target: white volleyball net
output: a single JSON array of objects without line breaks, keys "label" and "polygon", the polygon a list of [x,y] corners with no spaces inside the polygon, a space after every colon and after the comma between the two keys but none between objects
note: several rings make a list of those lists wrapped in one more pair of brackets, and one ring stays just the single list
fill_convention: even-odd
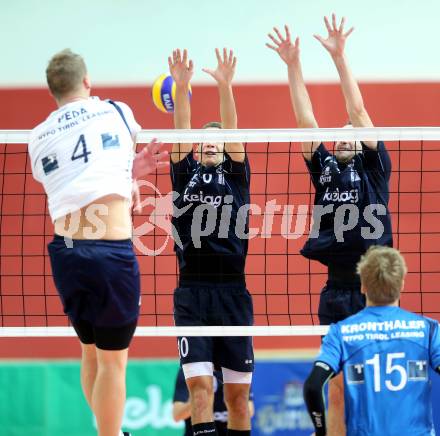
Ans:
[{"label": "white volleyball net", "polygon": [[[193,335],[220,336],[323,335],[327,328],[319,326],[317,312],[320,292],[327,279],[327,269],[318,262],[305,259],[300,252],[309,234],[314,200],[314,189],[301,152],[301,142],[322,141],[331,151],[336,141],[384,141],[392,161],[389,208],[392,215],[394,245],[401,250],[408,264],[409,272],[401,302],[402,307],[440,320],[440,248],[440,128],[412,128],[243,130],[143,130],[138,138],[140,148],[154,137],[165,143],[244,142],[251,169],[251,201],[249,246],[246,265],[246,282],[254,303],[255,327],[212,326],[200,328],[174,327],[172,295],[178,283],[178,268],[171,229],[172,203],[170,175],[167,169],[145,177],[141,190],[144,206],[143,212],[133,217],[134,233],[133,239],[137,252],[141,273],[142,305],[137,336],[186,336]],[[0,336],[73,336],[74,332],[65,316],[52,279],[46,245],[54,235],[42,186],[33,179],[27,152],[28,131],[0,131],[0,217],[1,241]]]}]

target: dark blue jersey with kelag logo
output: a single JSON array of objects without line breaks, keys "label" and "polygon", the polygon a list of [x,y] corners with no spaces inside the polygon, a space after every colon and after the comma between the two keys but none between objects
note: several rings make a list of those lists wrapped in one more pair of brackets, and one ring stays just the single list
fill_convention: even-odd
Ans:
[{"label": "dark blue jersey with kelag logo", "polygon": [[325,265],[332,264],[342,264],[354,267],[371,244],[392,246],[391,216],[388,209],[389,195],[389,182],[391,171],[391,161],[383,142],[379,141],[376,150],[372,150],[362,143],[362,152],[357,154],[348,164],[339,163],[323,144],[316,149],[311,160],[306,162],[315,190],[314,210],[313,214],[314,225],[301,254],[310,259],[318,260]]},{"label": "dark blue jersey with kelag logo", "polygon": [[177,193],[174,201],[173,224],[174,228],[175,250],[179,263],[180,283],[211,282],[245,284],[244,271],[248,245],[248,236],[250,170],[247,157],[243,163],[233,161],[225,152],[225,161],[214,167],[205,167],[195,160],[192,152],[179,162],[171,165],[171,175],[173,190]]}]

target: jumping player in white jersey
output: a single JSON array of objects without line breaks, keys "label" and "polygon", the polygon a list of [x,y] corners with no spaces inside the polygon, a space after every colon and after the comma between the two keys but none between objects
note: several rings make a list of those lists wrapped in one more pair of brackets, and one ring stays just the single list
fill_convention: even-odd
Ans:
[{"label": "jumping player in white jersey", "polygon": [[83,58],[67,49],[54,55],[47,68],[46,75],[49,89],[59,108],[32,131],[28,149],[34,178],[42,183],[48,198],[48,207],[55,231],[54,239],[48,246],[54,281],[64,308],[80,340],[82,349],[81,380],[84,395],[96,418],[99,436],[119,436],[125,404],[125,376],[128,348],[137,324],[140,300],[140,281],[138,265],[132,245],[131,199],[134,179],[167,165],[167,152],[160,152],[161,144],[153,141],[135,156],[134,150],[136,135],[140,129],[128,105],[90,97],[91,84]]},{"label": "jumping player in white jersey", "polygon": [[[321,292],[318,312],[320,323],[324,325],[339,321],[361,310],[365,305],[365,298],[360,291],[360,282],[356,270],[356,264],[371,244],[392,246],[391,218],[388,208],[391,161],[384,143],[380,141],[359,142],[349,141],[337,141],[332,154],[322,142],[302,142],[302,153],[315,190],[314,214],[324,212],[320,216],[314,215],[314,229],[301,252],[303,256],[320,262],[328,268],[328,277],[326,285]],[[353,30],[344,31],[344,17],[338,27],[334,13],[331,22],[324,17],[328,37],[315,36],[331,56],[338,72],[349,119],[353,127],[374,127],[365,106],[359,87],[348,65],[344,50],[346,40]],[[291,99],[298,128],[317,128],[318,126],[302,74],[299,38],[292,42],[289,29],[285,25],[285,36],[274,27],[275,35],[269,34],[271,41],[267,46],[277,52],[287,66]],[[330,436],[344,436],[343,403],[343,387],[341,377],[337,377],[329,383],[329,405],[328,424]]]},{"label": "jumping player in white jersey", "polygon": [[[174,144],[171,156],[171,174],[173,189],[181,195],[174,201],[175,210],[184,210],[182,214],[174,214],[173,223],[182,244],[175,243],[175,249],[179,264],[179,286],[174,293],[174,317],[176,326],[225,325],[253,325],[252,299],[246,288],[244,269],[247,252],[248,212],[241,213],[249,203],[250,170],[243,143],[208,142],[197,145],[197,153],[192,144]],[[180,359],[190,395],[192,424],[194,435],[214,435],[216,431],[213,416],[213,368],[222,369],[225,401],[228,411],[228,436],[246,436],[250,434],[250,419],[248,403],[253,367],[253,350],[251,337],[180,337],[179,341]],[[208,123],[204,128],[237,128],[237,117],[231,82],[235,71],[236,59],[232,51],[224,51],[215,50],[218,64],[215,70],[204,70],[216,80],[219,92],[221,123]],[[188,59],[186,49],[182,54],[176,49],[169,61],[170,72],[176,84],[174,122],[177,129],[191,129],[191,116],[188,88],[193,72],[193,64]],[[228,219],[222,217],[229,209]],[[242,228],[239,236],[237,228]]]},{"label": "jumping player in white jersey", "polygon": [[361,279],[361,288],[366,297],[367,307],[356,314],[330,326],[329,332],[323,341],[320,353],[309,376],[304,385],[304,398],[316,431],[316,436],[323,436],[327,434],[323,393],[324,384],[335,374],[343,372],[345,391],[345,417],[348,436],[431,436],[435,435],[432,418],[431,380],[430,368],[440,374],[440,329],[437,321],[409,312],[398,307],[399,300],[407,270],[404,259],[398,251],[389,247],[371,246],[357,266]]}]

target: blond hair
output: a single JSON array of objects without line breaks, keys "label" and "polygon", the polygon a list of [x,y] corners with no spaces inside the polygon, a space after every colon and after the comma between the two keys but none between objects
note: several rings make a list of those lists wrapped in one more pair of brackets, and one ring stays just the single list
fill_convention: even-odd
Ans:
[{"label": "blond hair", "polygon": [[404,259],[398,250],[389,247],[379,246],[371,246],[361,258],[357,266],[357,271],[360,276],[362,285],[366,292],[368,298],[373,304],[382,305],[390,304],[399,299],[405,275],[407,272],[407,267]]},{"label": "blond hair", "polygon": [[50,60],[46,70],[46,75],[48,86],[52,94],[57,100],[77,90],[80,86],[82,81],[88,72],[83,58],[69,49],[66,49],[55,54]]}]

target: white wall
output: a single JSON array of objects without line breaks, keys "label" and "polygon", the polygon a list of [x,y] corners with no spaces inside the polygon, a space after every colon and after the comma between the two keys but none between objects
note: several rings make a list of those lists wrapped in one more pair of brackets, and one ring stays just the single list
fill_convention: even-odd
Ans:
[{"label": "white wall", "polygon": [[0,0],[0,51],[2,60],[0,70],[0,86],[43,85],[45,65],[53,53],[68,46],[84,56],[95,84],[151,84],[155,77],[167,70],[167,56],[174,47],[187,47],[196,65],[195,82],[211,81],[200,69],[215,65],[214,46],[234,48],[238,57],[237,82],[286,82],[285,68],[275,54],[265,47],[266,35],[273,25],[281,26],[287,22],[302,39],[302,56],[306,78],[310,81],[332,81],[336,78],[334,69],[328,56],[313,37],[313,33],[324,34],[323,15],[333,11],[347,17],[348,24],[357,28],[349,39],[347,50],[354,72],[359,79],[373,81],[440,80],[439,30],[440,0],[182,0]]}]

